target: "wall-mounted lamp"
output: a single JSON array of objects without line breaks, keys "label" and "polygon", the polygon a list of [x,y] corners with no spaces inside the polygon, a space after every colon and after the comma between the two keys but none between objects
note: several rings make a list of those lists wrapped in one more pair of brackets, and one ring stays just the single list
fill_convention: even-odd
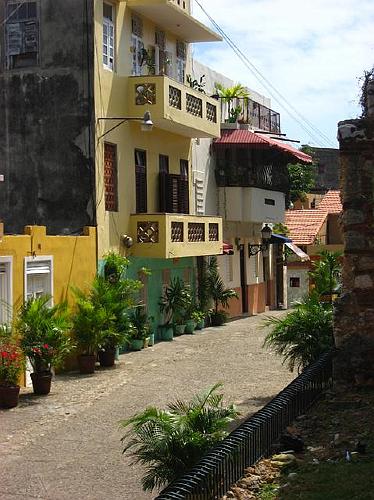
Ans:
[{"label": "wall-mounted lamp", "polygon": [[248,252],[249,256],[253,256],[257,255],[260,251],[263,252],[267,252],[270,243],[270,239],[272,235],[272,230],[266,223],[265,225],[261,231],[262,243],[260,244],[253,244],[255,245],[248,244]]},{"label": "wall-mounted lamp", "polygon": [[98,141],[114,130],[124,123],[130,121],[141,121],[141,131],[151,131],[153,127],[153,123],[152,121],[150,112],[147,110],[142,118],[138,117],[104,117],[98,118],[98,122],[102,121],[117,120],[121,121],[112,127],[98,138]]},{"label": "wall-mounted lamp", "polygon": [[122,242],[126,248],[129,248],[133,246],[133,239],[129,236],[125,234],[121,236],[121,238]]}]

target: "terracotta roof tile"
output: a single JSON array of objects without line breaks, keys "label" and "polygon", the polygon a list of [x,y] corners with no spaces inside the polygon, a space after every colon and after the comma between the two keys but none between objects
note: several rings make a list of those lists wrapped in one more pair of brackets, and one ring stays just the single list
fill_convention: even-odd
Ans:
[{"label": "terracotta roof tile", "polygon": [[316,209],[326,211],[330,214],[337,214],[341,213],[343,209],[340,196],[340,190],[329,190],[325,195]]},{"label": "terracotta roof tile", "polygon": [[308,210],[286,210],[285,223],[289,231],[289,235],[295,245],[309,245],[314,244],[316,237],[327,217],[328,213],[329,212],[318,209],[312,209]]}]

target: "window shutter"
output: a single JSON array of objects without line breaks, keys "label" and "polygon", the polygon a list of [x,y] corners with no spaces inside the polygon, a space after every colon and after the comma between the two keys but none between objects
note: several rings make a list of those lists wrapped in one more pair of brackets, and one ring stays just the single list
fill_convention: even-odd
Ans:
[{"label": "window shutter", "polygon": [[135,162],[136,200],[136,213],[147,213],[147,182],[146,159],[146,152],[142,150],[135,150]]},{"label": "window shutter", "polygon": [[105,210],[110,211],[117,211],[118,209],[117,175],[116,152],[116,146],[105,142],[104,147],[104,174],[105,196]]},{"label": "window shutter", "polygon": [[186,180],[181,177],[180,177],[178,185],[178,196],[179,200],[178,207],[178,212],[181,213],[188,214],[189,212],[189,199],[188,180]]},{"label": "window shutter", "polygon": [[179,213],[179,202],[178,204],[179,196],[179,189],[180,175],[170,174],[167,177],[167,182],[166,205],[166,211],[169,213]]}]

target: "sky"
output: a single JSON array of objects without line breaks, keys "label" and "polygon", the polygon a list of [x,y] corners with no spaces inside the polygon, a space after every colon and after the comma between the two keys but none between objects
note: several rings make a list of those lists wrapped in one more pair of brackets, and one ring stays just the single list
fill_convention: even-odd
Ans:
[{"label": "sky", "polygon": [[[338,147],[336,139],[338,122],[350,118],[357,118],[361,111],[359,104],[361,77],[374,66],[374,0],[283,0],[198,0],[201,4],[256,67],[293,106],[304,117],[329,138],[329,144],[315,132],[312,138],[275,100],[225,42],[194,44],[194,58],[236,81],[272,99],[271,108],[281,113],[281,128],[289,138],[299,140],[303,143],[323,147]],[[193,15],[209,26],[209,20],[194,1]]]}]

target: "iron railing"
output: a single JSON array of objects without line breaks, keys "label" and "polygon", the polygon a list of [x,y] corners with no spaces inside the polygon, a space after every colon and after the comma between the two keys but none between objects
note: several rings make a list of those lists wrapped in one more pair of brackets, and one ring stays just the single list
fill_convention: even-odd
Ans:
[{"label": "iron railing", "polygon": [[222,123],[239,121],[241,123],[251,125],[252,127],[273,133],[281,133],[280,117],[279,113],[249,98],[243,98],[235,97],[230,99],[224,98],[220,98],[221,104],[221,115]]},{"label": "iron railing", "polygon": [[179,479],[172,483],[157,496],[155,500],[212,500],[221,498],[230,488],[237,481],[243,476],[245,468],[255,464],[259,459],[269,454],[273,443],[277,440],[286,427],[298,416],[304,413],[313,403],[323,390],[330,386],[332,379],[332,353],[328,352],[304,371],[270,402],[237,428],[226,438],[201,459],[199,463],[188,473]]}]

